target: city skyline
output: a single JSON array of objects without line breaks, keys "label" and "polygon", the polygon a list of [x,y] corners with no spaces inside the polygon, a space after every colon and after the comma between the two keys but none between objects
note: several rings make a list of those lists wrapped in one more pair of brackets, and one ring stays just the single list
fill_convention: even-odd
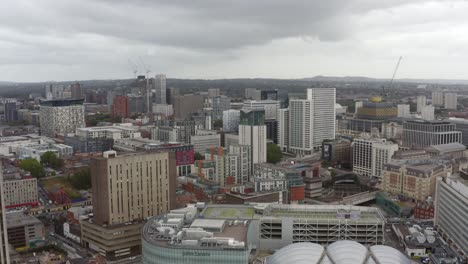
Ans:
[{"label": "city skyline", "polygon": [[396,1],[375,2],[359,0],[353,1],[267,1],[224,3],[213,1],[194,2],[141,1],[130,3],[122,1],[81,1],[77,3],[65,3],[54,0],[37,2],[8,0],[0,2],[0,47],[4,51],[0,56],[0,81],[29,81],[107,79],[133,77],[133,64],[137,64],[139,73],[144,74],[147,66],[151,71],[151,75],[162,73],[178,78],[198,78],[209,79],[245,77],[286,78],[301,78],[319,75],[334,76],[364,76],[389,79],[399,56],[404,57],[397,78],[466,79],[464,68],[466,41],[462,34],[468,27],[464,15],[468,9],[468,3],[463,1]]}]

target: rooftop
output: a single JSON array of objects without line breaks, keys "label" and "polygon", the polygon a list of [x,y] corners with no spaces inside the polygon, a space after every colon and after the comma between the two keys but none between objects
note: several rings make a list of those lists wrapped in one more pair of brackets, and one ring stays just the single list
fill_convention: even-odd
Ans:
[{"label": "rooftop", "polygon": [[429,150],[435,150],[440,152],[444,152],[461,151],[466,150],[466,146],[460,143],[456,142],[452,143],[436,145],[433,145],[425,149]]},{"label": "rooftop", "polygon": [[37,218],[30,215],[26,214],[22,211],[14,211],[6,213],[6,218],[7,226],[8,228],[12,228],[30,225],[37,224],[42,224],[42,222],[38,219]]}]

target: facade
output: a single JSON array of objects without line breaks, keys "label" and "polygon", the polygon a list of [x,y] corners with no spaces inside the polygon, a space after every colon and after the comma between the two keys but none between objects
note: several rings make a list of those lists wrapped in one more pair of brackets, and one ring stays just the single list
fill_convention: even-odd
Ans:
[{"label": "facade", "polygon": [[75,83],[70,85],[71,94],[71,98],[74,99],[82,99],[83,97],[83,91],[80,83]]},{"label": "facade", "polygon": [[111,126],[86,127],[76,129],[76,136],[80,137],[89,138],[108,138],[112,139],[135,138],[140,138],[141,134],[138,127],[134,126],[130,123],[124,123]]},{"label": "facade", "polygon": [[396,122],[384,122],[386,123],[382,123],[381,135],[383,138],[390,139],[401,139],[403,134],[403,125]]},{"label": "facade", "polygon": [[427,147],[432,145],[436,145],[452,143],[456,142],[461,143],[462,141],[462,132],[456,130],[456,125],[446,121],[420,121],[417,120],[413,121],[407,121],[403,123],[403,136],[402,145],[409,148],[416,149],[423,149]]},{"label": "facade", "polygon": [[125,96],[119,95],[121,96],[116,96],[113,98],[113,102],[111,112],[112,110],[112,115],[117,117],[128,118],[130,115],[129,102],[129,98],[126,96]]},{"label": "facade", "polygon": [[130,94],[131,95],[127,95],[128,99],[128,107],[130,114],[136,114],[145,112],[145,105],[146,107],[145,99],[143,96]]},{"label": "facade", "polygon": [[57,133],[74,133],[77,128],[80,128],[85,126],[83,99],[75,99],[71,100],[57,100],[41,101],[40,106],[40,126],[42,135],[50,137],[55,137]]},{"label": "facade", "polygon": [[466,226],[468,226],[468,219],[467,215],[468,209],[468,177],[466,171],[463,171],[458,174],[444,178],[438,178],[436,186],[435,207],[435,213],[434,222],[439,232],[450,245],[456,250],[464,255],[466,261],[468,254],[468,238],[466,235]]},{"label": "facade", "polygon": [[166,75],[162,74],[159,74],[158,76],[157,74],[153,80],[153,88],[155,91],[155,101],[153,101],[157,104],[165,104],[167,103],[166,92]]},{"label": "facade", "polygon": [[179,96],[175,96],[173,105],[174,109],[174,118],[179,119],[184,119],[188,117],[192,114],[197,112],[201,112],[203,108],[203,104],[204,100],[202,95],[187,94],[185,95]]},{"label": "facade", "polygon": [[175,206],[176,177],[176,165],[175,152],[144,152],[119,155],[114,151],[103,152],[103,158],[94,158],[91,163],[91,171],[94,215],[92,221],[81,221],[83,245],[96,249],[109,260],[115,260],[130,257],[139,253],[141,247],[140,232],[142,225],[142,221],[151,216],[167,212]]},{"label": "facade", "polygon": [[223,123],[223,131],[228,132],[237,132],[239,127],[240,117],[240,110],[231,109],[229,110],[223,111],[223,119],[222,117]]},{"label": "facade", "polygon": [[32,216],[27,214],[23,211],[14,211],[6,213],[6,217],[8,238],[8,243],[16,249],[25,249],[37,247],[45,244],[45,235],[44,224],[38,219]]},{"label": "facade", "polygon": [[188,207],[176,210],[172,210],[169,214],[152,218],[144,227],[142,233],[143,255],[143,263],[151,264],[162,263],[172,264],[189,263],[198,264],[215,263],[238,264],[248,264],[250,253],[252,246],[248,241],[249,233],[253,231],[253,224],[251,228],[250,221],[230,221],[223,219],[196,219],[197,207]]},{"label": "facade", "polygon": [[444,92],[440,91],[436,91],[432,92],[432,105],[442,107],[440,106],[444,106]]},{"label": "facade", "polygon": [[261,100],[261,91],[254,88],[246,88],[245,91],[245,97],[246,99],[255,100]]},{"label": "facade", "polygon": [[307,90],[307,100],[290,100],[289,111],[289,147],[291,152],[300,155],[307,155],[312,153],[313,149],[320,148],[324,139],[334,139],[335,135],[335,125],[336,117],[335,113],[336,93],[335,88],[311,88]]},{"label": "facade", "polygon": [[11,122],[18,121],[18,112],[16,104],[16,102],[8,102],[4,104],[5,121],[7,122]]},{"label": "facade", "polygon": [[236,183],[241,184],[245,184],[249,181],[252,174],[251,157],[251,148],[247,145],[232,144],[227,147],[229,154],[229,162],[228,167],[229,165],[229,171],[230,175],[235,177]]},{"label": "facade", "polygon": [[260,94],[261,96],[261,100],[278,100],[278,91],[276,90],[262,90]]},{"label": "facade", "polygon": [[283,109],[278,109],[277,118],[277,133],[278,145],[283,152],[288,152],[289,148],[289,110],[290,109],[287,108]]},{"label": "facade", "polygon": [[382,178],[382,171],[384,164],[388,163],[391,159],[393,155],[398,149],[398,145],[390,142],[388,142],[384,139],[368,138],[370,139],[355,139],[352,144],[353,154],[352,152],[353,160],[353,172],[354,172],[360,175],[371,177],[373,176]]},{"label": "facade", "polygon": [[64,144],[72,147],[74,153],[98,153],[110,150],[112,149],[114,140],[111,138],[90,138],[74,136],[65,136],[64,139]]},{"label": "facade", "polygon": [[429,196],[433,197],[435,193],[435,186],[437,177],[445,177],[452,172],[452,167],[449,162],[441,160],[402,160],[390,162],[384,165],[383,173],[382,188],[383,190],[394,194],[403,195],[409,198],[415,199],[419,201],[425,201]]},{"label": "facade", "polygon": [[197,135],[195,135],[191,136],[190,142],[194,147],[194,151],[200,153],[204,153],[207,149],[215,147],[220,147],[221,145],[221,136],[215,132],[203,133],[198,132]]},{"label": "facade", "polygon": [[0,161],[0,263],[10,264],[10,258],[8,241],[7,230],[6,211],[5,207],[4,198],[3,179],[4,181],[2,164]]},{"label": "facade", "polygon": [[408,118],[410,117],[410,106],[407,104],[398,104],[397,107],[397,117]]},{"label": "facade", "polygon": [[455,124],[456,129],[462,133],[462,144],[467,145],[468,145],[468,120],[463,118],[458,118],[450,117],[447,121],[451,122],[449,123]]},{"label": "facade", "polygon": [[224,112],[230,109],[231,98],[224,96],[216,96],[212,98],[212,110],[213,108],[212,115],[212,120],[223,120],[223,112]]},{"label": "facade", "polygon": [[376,120],[384,120],[392,118],[397,117],[398,113],[398,109],[394,105],[392,102],[382,102],[382,97],[372,97],[367,101],[362,102],[362,106],[357,110],[357,119]]},{"label": "facade", "polygon": [[156,114],[166,118],[172,116],[173,114],[173,106],[168,104],[153,104],[152,107],[152,112]]},{"label": "facade", "polygon": [[349,206],[339,205],[277,205],[271,204],[264,209],[263,214],[259,221],[260,228],[259,233],[259,243],[256,249],[278,249],[293,243],[307,242],[325,244],[330,244],[336,241],[347,239],[352,240],[367,245],[381,245],[385,240],[384,236],[385,220],[379,209],[370,207]]},{"label": "facade", "polygon": [[427,105],[422,108],[421,115],[422,119],[430,121],[433,121],[435,119],[434,112],[435,111],[434,106],[430,105]]},{"label": "facade", "polygon": [[445,93],[444,96],[444,108],[449,109],[457,110],[457,98],[458,97],[457,93]]},{"label": "facade", "polygon": [[242,109],[240,117],[239,134],[239,145],[246,145],[250,146],[250,152],[251,156],[250,159],[251,171],[253,171],[254,164],[266,162],[266,157],[267,153],[266,146],[267,142],[265,120],[265,110],[246,110]]},{"label": "facade", "polygon": [[350,141],[346,140],[330,140],[328,141],[324,141],[322,147],[322,159],[333,163],[340,166],[351,167],[352,163],[352,145]]},{"label": "facade", "polygon": [[424,106],[426,106],[427,102],[426,100],[426,96],[422,95],[418,95],[420,96],[417,96],[417,112],[420,113],[421,113]]},{"label": "facade", "polygon": [[15,179],[17,178],[9,179],[5,178],[3,181],[3,201],[5,208],[10,208],[30,206],[31,207],[38,205],[38,201],[37,178],[23,178]]},{"label": "facade", "polygon": [[265,100],[257,101],[253,100],[249,100],[244,102],[243,109],[248,110],[264,110],[265,112],[265,120],[276,120],[277,118],[277,111],[280,107],[280,103],[279,101],[271,100]]},{"label": "facade", "polygon": [[209,88],[208,91],[208,96],[211,97],[219,96],[221,95],[220,93],[220,89],[216,88]]}]

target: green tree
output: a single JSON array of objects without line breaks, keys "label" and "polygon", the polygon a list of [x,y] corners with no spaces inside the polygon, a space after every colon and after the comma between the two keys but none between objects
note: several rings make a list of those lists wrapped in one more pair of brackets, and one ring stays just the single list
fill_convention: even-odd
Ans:
[{"label": "green tree", "polygon": [[282,153],[280,147],[273,143],[268,143],[267,146],[267,162],[270,163],[278,163],[282,158]]},{"label": "green tree", "polygon": [[221,120],[215,120],[213,124],[213,125],[215,129],[219,129],[223,127],[223,121]]},{"label": "green tree", "polygon": [[195,160],[204,160],[205,159],[203,155],[198,152],[195,152],[194,157]]},{"label": "green tree", "polygon": [[88,168],[75,173],[71,176],[68,176],[67,179],[74,188],[80,190],[86,190],[90,188],[91,188],[91,176],[90,169]]},{"label": "green tree", "polygon": [[41,164],[52,167],[54,169],[60,169],[63,165],[64,163],[63,159],[59,158],[55,153],[51,151],[46,151],[41,157]]},{"label": "green tree", "polygon": [[31,173],[32,176],[36,178],[41,178],[45,176],[45,171],[42,165],[35,159],[28,158],[30,159],[25,159],[20,162],[20,168]]}]

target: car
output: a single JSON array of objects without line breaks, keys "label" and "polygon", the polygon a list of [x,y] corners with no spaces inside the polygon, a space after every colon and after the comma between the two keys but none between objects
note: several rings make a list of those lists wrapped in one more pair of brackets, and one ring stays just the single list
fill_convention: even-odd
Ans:
[{"label": "car", "polygon": [[51,232],[53,233],[50,233],[51,236],[55,236],[55,233]]},{"label": "car", "polygon": [[129,257],[129,260],[135,260],[137,258],[135,257]]}]

